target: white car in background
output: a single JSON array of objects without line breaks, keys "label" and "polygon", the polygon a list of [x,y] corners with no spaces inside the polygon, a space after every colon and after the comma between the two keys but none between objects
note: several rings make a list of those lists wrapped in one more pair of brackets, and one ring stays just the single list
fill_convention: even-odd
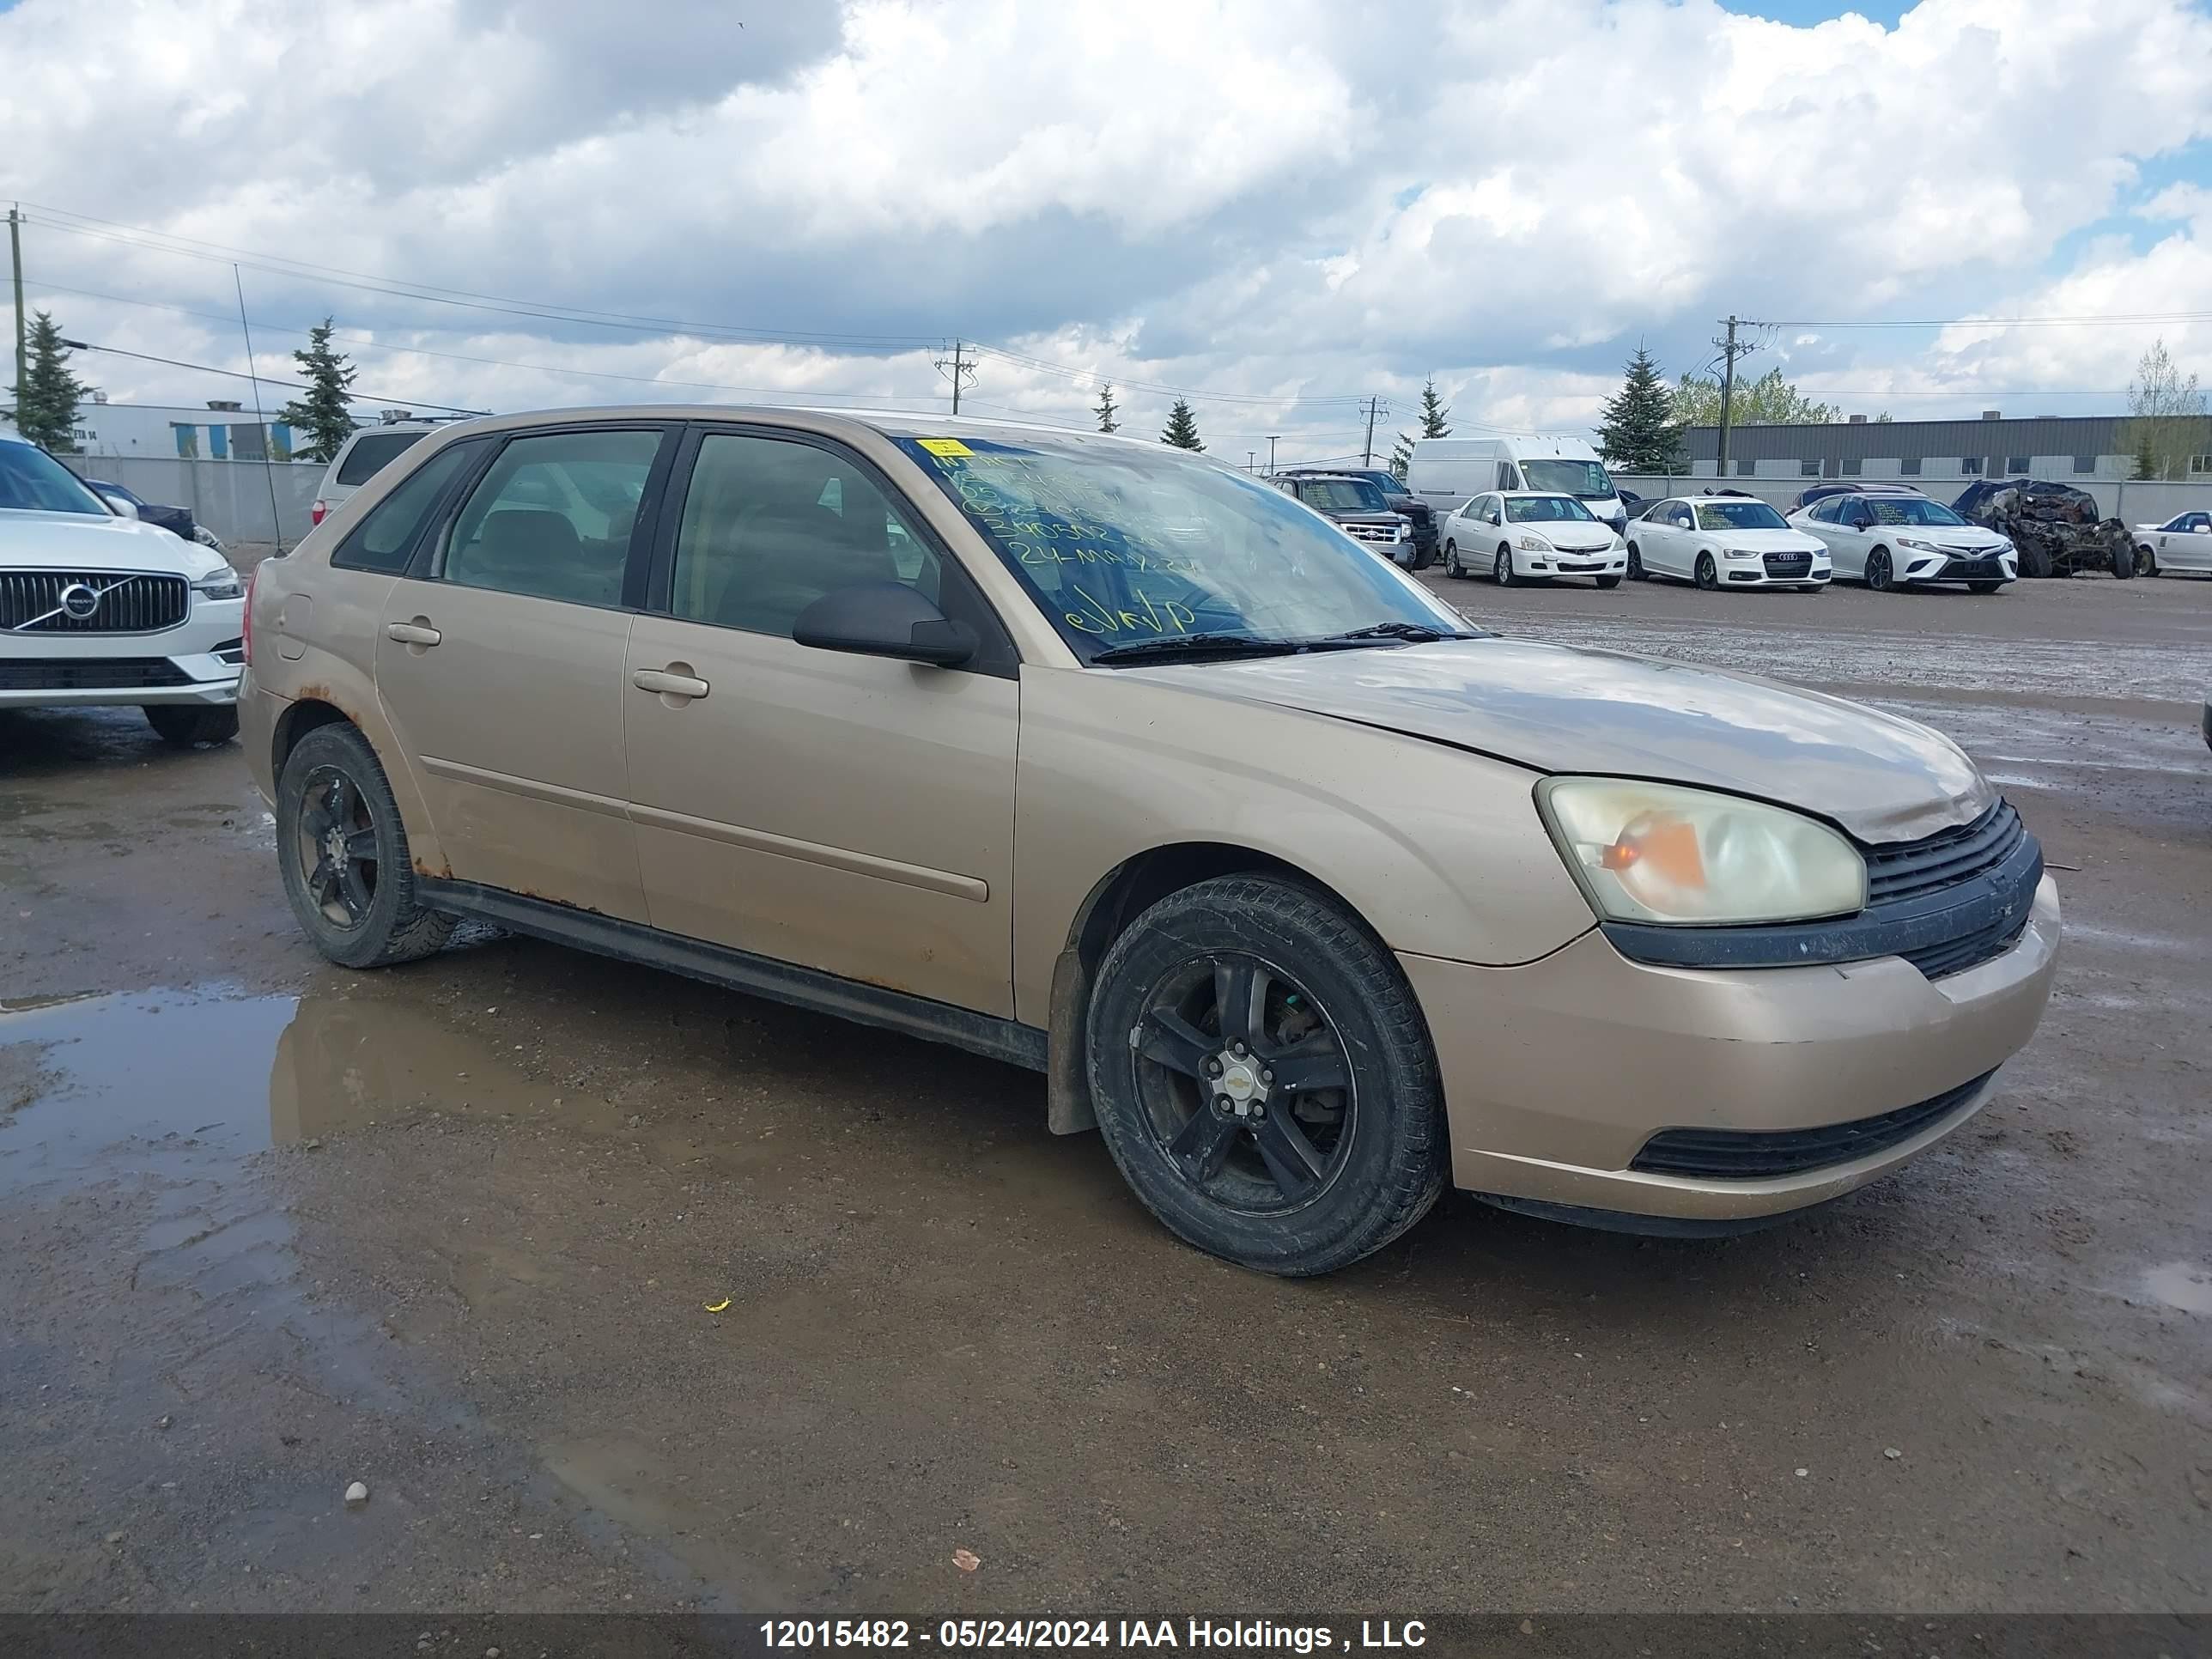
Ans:
[{"label": "white car in background", "polygon": [[1826,545],[1816,538],[1790,527],[1773,506],[1740,492],[1714,491],[1698,495],[1663,499],[1650,505],[1628,524],[1626,535],[1632,577],[1663,576],[1692,582],[1708,592],[1726,587],[1790,587],[1817,592],[1832,580],[1832,560]]},{"label": "white car in background", "polygon": [[1616,588],[1628,570],[1626,544],[1575,495],[1532,491],[1494,491],[1473,496],[1446,517],[1439,531],[1446,575],[1460,579],[1486,569],[1499,585],[1508,586],[1559,575],[1591,575],[1601,589]]},{"label": "white car in background", "polygon": [[237,732],[236,695],[243,663],[244,586],[221,553],[138,519],[128,501],[106,501],[37,445],[0,435],[0,708],[55,705],[137,706],[162,739],[179,747],[227,741]]},{"label": "white car in background", "polygon": [[2212,574],[2212,512],[2186,511],[2160,525],[2136,525],[2136,574],[2157,574],[2173,570]]},{"label": "white car in background", "polygon": [[1789,525],[1823,541],[1831,552],[1834,577],[1861,580],[1873,591],[1888,591],[1908,585],[1959,582],[1978,594],[1993,593],[2018,576],[2018,555],[2012,543],[1995,532],[1969,522],[1951,508],[1919,494],[1890,486],[1822,495],[1790,517]]},{"label": "white car in background", "polygon": [[376,426],[359,428],[345,440],[328,465],[311,509],[311,525],[318,525],[392,460],[447,422],[423,420],[388,421]]}]

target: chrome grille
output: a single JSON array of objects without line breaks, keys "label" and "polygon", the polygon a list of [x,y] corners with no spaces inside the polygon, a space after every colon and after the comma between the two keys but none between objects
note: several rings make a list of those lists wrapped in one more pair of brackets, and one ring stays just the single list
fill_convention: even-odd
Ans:
[{"label": "chrome grille", "polygon": [[[155,632],[180,625],[188,615],[191,592],[182,575],[90,571],[0,570],[0,631],[19,634],[131,634]],[[64,596],[84,595],[91,608],[80,617],[64,606]]]}]

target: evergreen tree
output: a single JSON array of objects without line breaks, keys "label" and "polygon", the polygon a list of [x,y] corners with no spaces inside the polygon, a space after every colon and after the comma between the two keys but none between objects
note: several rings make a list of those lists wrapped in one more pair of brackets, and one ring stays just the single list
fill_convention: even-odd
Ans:
[{"label": "evergreen tree", "polygon": [[305,397],[289,401],[276,418],[307,434],[307,441],[300,453],[307,458],[326,465],[356,428],[346,406],[349,401],[348,389],[358,373],[347,358],[331,347],[332,319],[326,316],[324,324],[310,330],[310,345],[293,354],[308,383]]},{"label": "evergreen tree", "polygon": [[1408,477],[1413,440],[1412,434],[1401,432],[1398,436],[1388,463],[1389,469],[1402,484]]},{"label": "evergreen tree", "polygon": [[1102,383],[1099,403],[1092,410],[1098,421],[1098,431],[1109,434],[1118,431],[1120,423],[1115,418],[1119,406],[1114,398],[1112,381],[1107,380]]},{"label": "evergreen tree", "polygon": [[22,437],[56,453],[72,453],[76,407],[88,388],[68,369],[69,354],[58,326],[46,311],[38,311],[28,339],[27,380],[12,387],[16,402],[10,412]]},{"label": "evergreen tree", "polygon": [[1178,398],[1173,405],[1160,440],[1164,444],[1194,452],[1202,452],[1206,447],[1200,440],[1195,417],[1187,400]]},{"label": "evergreen tree", "polygon": [[1425,439],[1435,439],[1449,436],[1450,430],[1446,420],[1450,411],[1443,403],[1431,375],[1425,385],[1422,394],[1420,436]]},{"label": "evergreen tree", "polygon": [[2132,477],[2133,481],[2155,481],[2163,478],[2163,466],[2159,454],[2154,434],[2148,426],[2138,424]]},{"label": "evergreen tree", "polygon": [[1674,417],[1675,406],[1657,364],[1641,343],[1627,364],[1622,389],[1607,402],[1599,429],[1601,450],[1613,468],[1633,475],[1665,475],[1684,470],[1681,454],[1682,427]]}]

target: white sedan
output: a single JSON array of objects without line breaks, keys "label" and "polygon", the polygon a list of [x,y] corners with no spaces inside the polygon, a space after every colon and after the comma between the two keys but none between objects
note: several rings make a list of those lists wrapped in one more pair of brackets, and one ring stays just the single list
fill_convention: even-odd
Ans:
[{"label": "white sedan", "polygon": [[2181,513],[2162,525],[2136,525],[2136,574],[2158,574],[2170,570],[2212,574],[2212,514],[2202,510]]},{"label": "white sedan", "polygon": [[1506,491],[1474,495],[1446,517],[1439,530],[1446,575],[1460,579],[1486,569],[1500,586],[1513,586],[1562,574],[1592,576],[1601,590],[1617,587],[1627,572],[1626,547],[1607,525],[1595,518],[1577,496],[1544,492]]},{"label": "white sedan", "polygon": [[1751,496],[1730,494],[1666,499],[1655,503],[1626,526],[1631,573],[1638,578],[1664,576],[1692,582],[1707,592],[1729,587],[1790,587],[1817,592],[1830,581],[1832,572],[1828,548],[1817,538],[1791,528],[1774,507]]},{"label": "white sedan", "polygon": [[0,708],[45,705],[137,706],[161,738],[182,748],[226,741],[237,732],[236,696],[243,662],[243,583],[230,564],[211,549],[137,519],[135,508],[120,498],[103,500],[40,448],[18,439],[0,436]]}]

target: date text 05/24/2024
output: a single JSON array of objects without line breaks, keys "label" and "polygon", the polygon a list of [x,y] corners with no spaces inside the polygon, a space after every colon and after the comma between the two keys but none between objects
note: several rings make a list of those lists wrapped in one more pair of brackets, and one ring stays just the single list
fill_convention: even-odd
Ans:
[{"label": "date text 05/24/2024", "polygon": [[763,1620],[759,1627],[765,1644],[773,1649],[808,1650],[929,1647],[945,1650],[1184,1650],[1296,1653],[1419,1649],[1427,1641],[1422,1620],[1362,1620],[1356,1633],[1318,1625],[1285,1624],[1266,1620],[1048,1619],[950,1619],[939,1621],[822,1619]]}]

